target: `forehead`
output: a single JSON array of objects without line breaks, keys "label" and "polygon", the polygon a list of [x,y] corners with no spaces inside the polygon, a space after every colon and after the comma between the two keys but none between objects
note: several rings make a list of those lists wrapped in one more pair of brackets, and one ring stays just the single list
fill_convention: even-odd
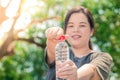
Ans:
[{"label": "forehead", "polygon": [[81,12],[77,13],[73,13],[70,17],[68,22],[82,22],[80,21],[84,22],[88,22],[88,20],[85,14],[83,13],[79,13]]}]

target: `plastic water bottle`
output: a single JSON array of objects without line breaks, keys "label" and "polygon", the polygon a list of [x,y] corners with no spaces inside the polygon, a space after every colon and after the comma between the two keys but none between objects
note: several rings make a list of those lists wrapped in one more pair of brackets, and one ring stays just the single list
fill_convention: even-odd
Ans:
[{"label": "plastic water bottle", "polygon": [[[66,39],[64,35],[59,38],[60,42],[56,45],[55,50],[56,61],[61,61],[62,63],[69,59],[69,49],[67,43],[65,41]],[[58,78],[56,77],[56,80],[66,80],[68,79],[64,79]],[[56,72],[58,68],[57,67],[56,65]]]}]

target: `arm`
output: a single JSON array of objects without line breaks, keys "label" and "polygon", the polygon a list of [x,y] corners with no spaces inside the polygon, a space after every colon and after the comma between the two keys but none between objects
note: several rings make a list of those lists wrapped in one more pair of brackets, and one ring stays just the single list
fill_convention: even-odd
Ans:
[{"label": "arm", "polygon": [[54,62],[55,58],[55,45],[57,44],[53,44],[56,42],[53,43],[52,41],[47,40],[46,44],[47,43],[46,53],[47,61],[49,64],[53,62]]},{"label": "arm", "polygon": [[45,33],[46,35],[47,40],[46,43],[47,47],[46,45],[47,48],[46,49],[47,61],[49,64],[53,62],[54,62],[55,58],[55,47],[58,42],[58,38],[62,35],[63,35],[63,29],[62,29],[59,27],[50,27],[52,28],[48,28]]},{"label": "arm", "polygon": [[112,61],[112,57],[107,53],[94,53],[94,56],[91,58],[93,58],[91,62],[88,64],[83,65],[83,66],[78,69],[78,80],[82,80],[80,79],[85,80],[107,80],[109,76],[109,74],[111,67]]},{"label": "arm", "polygon": [[86,64],[84,65],[77,70],[77,75],[78,79],[76,80],[101,80],[100,76],[98,74],[95,66],[90,64]]}]

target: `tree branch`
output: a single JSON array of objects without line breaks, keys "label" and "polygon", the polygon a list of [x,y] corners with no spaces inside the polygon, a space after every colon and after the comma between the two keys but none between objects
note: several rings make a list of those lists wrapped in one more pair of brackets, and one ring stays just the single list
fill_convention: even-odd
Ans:
[{"label": "tree branch", "polygon": [[[14,21],[9,32],[6,35],[7,35],[7,37],[1,46],[0,46],[0,58],[2,58],[3,56],[9,55],[9,53],[12,53],[13,54],[14,52],[13,52],[13,48],[10,45],[11,45],[11,43],[13,43],[13,41],[16,40],[14,39],[15,38],[14,36],[15,36],[15,33],[14,33],[14,26],[15,26],[15,24],[16,24],[17,20],[19,17],[20,16],[20,13],[18,13],[18,15],[14,17]],[[21,6],[21,3],[22,1],[20,0],[21,1],[19,5],[19,8],[18,11],[21,11],[19,10]],[[10,2],[9,2],[10,3]],[[0,16],[1,16],[1,15]],[[12,52],[13,52],[13,53]]]},{"label": "tree branch", "polygon": [[[59,16],[56,16],[47,18],[39,19],[34,19],[26,26],[26,30],[27,28],[32,27],[30,26],[37,23],[41,23],[44,22],[48,20],[57,19],[55,20],[60,20],[62,18]],[[20,32],[24,31],[25,29],[19,29],[21,30],[17,30],[16,33],[17,34]]]},{"label": "tree branch", "polygon": [[17,41],[24,41],[30,43],[35,44],[40,47],[43,48],[45,48],[46,45],[35,42],[33,39],[28,39],[22,38],[18,38]]}]

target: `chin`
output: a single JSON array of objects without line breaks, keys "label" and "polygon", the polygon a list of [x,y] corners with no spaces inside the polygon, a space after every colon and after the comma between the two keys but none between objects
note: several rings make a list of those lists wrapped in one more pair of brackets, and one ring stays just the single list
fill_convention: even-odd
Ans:
[{"label": "chin", "polygon": [[73,45],[70,47],[77,49],[81,48],[81,46],[77,46]]},{"label": "chin", "polygon": [[71,46],[76,47],[80,47],[80,45],[78,44],[71,44]]}]

